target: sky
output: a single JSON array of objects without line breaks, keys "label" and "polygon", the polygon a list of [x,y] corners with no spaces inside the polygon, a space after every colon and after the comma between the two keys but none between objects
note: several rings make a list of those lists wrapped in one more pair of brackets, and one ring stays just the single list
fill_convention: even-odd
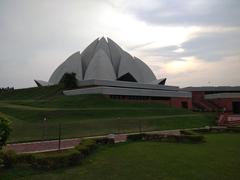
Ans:
[{"label": "sky", "polygon": [[0,87],[8,87],[23,88],[36,86],[33,79],[48,81],[50,76],[57,67],[72,54],[77,51],[81,52],[94,40],[99,37],[110,37],[126,51],[144,61],[153,71],[158,78],[167,78],[166,85],[174,85],[182,87],[191,86],[235,86],[240,85],[240,0],[234,0],[166,0],[0,0]]}]

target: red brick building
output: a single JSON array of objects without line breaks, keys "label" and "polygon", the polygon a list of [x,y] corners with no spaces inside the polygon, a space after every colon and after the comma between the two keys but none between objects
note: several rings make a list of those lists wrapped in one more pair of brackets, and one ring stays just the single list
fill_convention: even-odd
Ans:
[{"label": "red brick building", "polygon": [[197,110],[212,111],[218,111],[231,112],[236,114],[240,114],[240,87],[238,86],[234,87],[228,86],[210,87],[189,87],[182,89],[186,91],[192,92],[192,97],[193,109]]}]

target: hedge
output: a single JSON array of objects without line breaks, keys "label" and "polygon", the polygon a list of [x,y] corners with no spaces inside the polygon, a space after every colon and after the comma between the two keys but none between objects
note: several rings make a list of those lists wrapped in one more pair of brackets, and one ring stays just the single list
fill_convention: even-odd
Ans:
[{"label": "hedge", "polygon": [[30,163],[33,168],[38,169],[53,169],[57,168],[66,167],[78,164],[83,157],[82,156],[80,152],[74,149],[70,149],[72,150],[64,150],[60,152],[46,153],[37,154],[32,157],[34,157],[31,161]]},{"label": "hedge", "polygon": [[154,134],[146,134],[140,133],[142,134],[136,134],[128,135],[127,138],[128,140],[133,141],[145,140],[146,141],[153,141],[170,142],[184,142],[195,143],[199,143],[204,141],[204,136],[202,135],[200,135],[194,132],[184,132],[187,134],[176,135],[172,135]]},{"label": "hedge", "polygon": [[99,138],[95,139],[97,145],[98,144],[114,144],[114,139],[113,138],[103,137],[101,138]]},{"label": "hedge", "polygon": [[3,160],[3,164],[5,168],[10,168],[14,166],[15,165],[25,165],[30,166],[35,169],[42,169],[46,170],[51,169],[66,167],[75,165],[80,163],[82,159],[83,159],[92,153],[97,147],[96,141],[92,139],[86,139],[88,140],[83,140],[73,149],[63,150],[51,152],[47,152],[34,154],[27,153],[29,154],[16,154],[14,151],[10,150],[5,150],[2,155]]}]

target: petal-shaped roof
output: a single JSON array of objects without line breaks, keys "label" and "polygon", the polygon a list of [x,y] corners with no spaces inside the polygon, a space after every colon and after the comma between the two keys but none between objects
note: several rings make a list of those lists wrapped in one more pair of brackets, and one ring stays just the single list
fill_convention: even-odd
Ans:
[{"label": "petal-shaped roof", "polygon": [[138,69],[136,69],[133,57],[131,55],[124,51],[122,51],[120,63],[118,73],[118,78],[119,78],[124,75],[128,73],[130,73],[137,81],[138,82],[140,81],[140,77],[139,74]]},{"label": "petal-shaped roof", "polygon": [[49,83],[54,84],[58,84],[60,81],[62,77],[65,73],[76,73],[76,78],[80,80],[82,80],[82,71],[81,54],[78,52],[77,52],[73,54],[57,68],[51,76],[49,80]]},{"label": "petal-shaped roof", "polygon": [[83,76],[83,78],[88,65],[93,57],[95,53],[95,50],[97,46],[99,40],[98,39],[98,38],[90,44],[82,53],[82,64]]},{"label": "petal-shaped roof", "polygon": [[136,63],[135,68],[138,68],[139,75],[140,77],[140,82],[146,83],[156,80],[156,77],[155,76],[149,67],[142,61],[138,58],[136,57],[134,57],[135,63],[135,65]]},{"label": "petal-shaped roof", "polygon": [[[144,62],[139,59],[135,57],[133,58],[130,54],[125,51],[112,40],[108,37],[107,40],[103,37],[104,38],[94,40],[81,54],[78,52],[73,54],[54,71],[49,80],[49,84],[57,84],[65,73],[75,73],[77,79],[82,80],[96,79],[107,80],[111,80],[113,81],[120,80],[143,83],[155,84],[155,83],[159,84],[161,81],[156,81],[156,77],[148,66]],[[40,84],[46,84],[45,82]],[[163,84],[163,82],[160,83]]]},{"label": "petal-shaped roof", "polygon": [[98,42],[97,46],[96,47],[95,52],[96,52],[100,49],[104,50],[104,52],[109,56],[107,57],[111,58],[110,51],[108,44],[105,38],[103,36]]},{"label": "petal-shaped roof", "polygon": [[151,82],[149,83],[152,84],[165,85],[167,79],[165,78],[161,78],[163,79],[158,79]]},{"label": "petal-shaped roof", "polygon": [[116,73],[117,73],[118,76],[118,71],[121,58],[121,52],[123,51],[120,46],[117,45],[114,41],[109,38],[107,38],[110,51],[111,56],[111,60]]},{"label": "petal-shaped roof", "polygon": [[84,80],[96,79],[103,80],[116,80],[116,75],[115,73],[110,59],[103,49],[99,49],[95,54],[88,66],[88,67],[85,74]]}]

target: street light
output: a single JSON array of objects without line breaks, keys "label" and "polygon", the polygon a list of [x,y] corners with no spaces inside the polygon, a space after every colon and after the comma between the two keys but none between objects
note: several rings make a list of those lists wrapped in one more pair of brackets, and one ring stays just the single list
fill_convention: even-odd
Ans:
[{"label": "street light", "polygon": [[45,116],[43,119],[43,123],[42,136],[42,140],[45,140],[46,130],[46,124],[47,118]]}]

